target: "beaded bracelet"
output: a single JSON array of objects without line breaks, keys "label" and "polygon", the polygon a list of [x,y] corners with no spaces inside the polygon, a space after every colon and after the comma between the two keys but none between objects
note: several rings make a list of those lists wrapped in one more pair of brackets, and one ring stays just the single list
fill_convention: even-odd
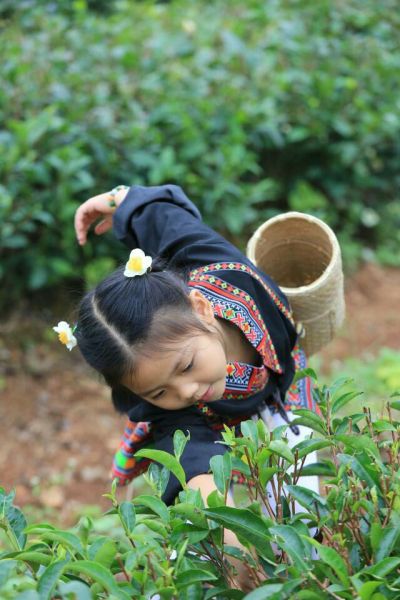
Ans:
[{"label": "beaded bracelet", "polygon": [[115,201],[116,196],[120,190],[129,190],[128,186],[123,185],[119,185],[112,189],[109,193],[110,199],[109,197],[108,203],[111,208],[116,209],[117,205]]}]

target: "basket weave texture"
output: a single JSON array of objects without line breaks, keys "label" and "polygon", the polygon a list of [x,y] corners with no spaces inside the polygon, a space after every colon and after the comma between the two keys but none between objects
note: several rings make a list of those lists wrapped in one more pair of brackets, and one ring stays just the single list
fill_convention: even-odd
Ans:
[{"label": "basket weave texture", "polygon": [[300,345],[308,356],[314,354],[333,339],[336,332],[343,322],[345,313],[343,274],[340,247],[334,232],[322,221],[314,216],[298,212],[289,212],[272,218],[259,227],[249,241],[247,248],[247,256],[277,283],[289,300],[296,324],[302,324],[303,330]]}]

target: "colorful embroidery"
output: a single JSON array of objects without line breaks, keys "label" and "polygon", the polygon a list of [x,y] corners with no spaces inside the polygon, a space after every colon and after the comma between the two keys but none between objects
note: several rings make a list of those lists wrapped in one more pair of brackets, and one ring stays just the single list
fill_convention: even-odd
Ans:
[{"label": "colorful embroidery", "polygon": [[[286,411],[290,411],[301,408],[305,408],[317,413],[320,411],[313,397],[312,388],[312,381],[309,377],[305,377],[292,384],[286,394],[284,406]],[[296,372],[305,369],[307,366],[307,360],[303,351],[296,345],[292,352],[293,359],[294,359]],[[273,414],[278,411],[271,405],[271,411]]]},{"label": "colorful embroidery", "polygon": [[[188,285],[199,289],[211,303],[216,316],[229,320],[238,326],[249,341],[261,355],[264,364],[273,371],[281,374],[282,370],[274,345],[257,305],[248,293],[214,276],[205,274],[192,275]],[[199,273],[199,269],[192,273]]]},{"label": "colorful embroidery", "polygon": [[220,263],[215,263],[207,265],[191,271],[190,279],[195,278],[200,274],[223,270],[230,270],[246,272],[258,281],[268,293],[278,308],[293,325],[294,323],[292,313],[275,292],[263,279],[260,275],[246,264],[233,262],[222,262]]},{"label": "colorful embroidery", "polygon": [[268,371],[265,366],[259,367],[240,362],[231,362],[227,364],[226,388],[223,397],[225,399],[235,399],[240,400],[248,397],[262,390],[265,386],[268,380]]},{"label": "colorful embroidery", "polygon": [[130,482],[134,478],[146,471],[151,461],[147,459],[139,458],[135,458],[134,454],[143,446],[151,447],[151,444],[147,443],[151,440],[151,424],[147,422],[140,422],[136,423],[129,420],[128,419],[120,445],[114,457],[112,468],[112,478],[118,478],[118,485],[124,485]]}]

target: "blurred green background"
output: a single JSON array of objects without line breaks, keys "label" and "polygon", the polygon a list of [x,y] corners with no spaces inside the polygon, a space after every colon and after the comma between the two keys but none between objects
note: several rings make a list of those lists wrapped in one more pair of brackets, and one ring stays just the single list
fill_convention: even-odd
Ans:
[{"label": "blurred green background", "polygon": [[75,208],[86,198],[121,184],[156,185],[169,182],[180,184],[201,210],[205,220],[243,248],[252,231],[266,218],[289,209],[308,211],[326,220],[338,232],[347,268],[353,268],[362,257],[395,266],[400,265],[400,169],[400,61],[399,44],[400,14],[397,0],[334,0],[238,0],[149,2],[145,1],[1,1],[0,6],[0,121],[0,229],[1,251],[0,274],[2,310],[43,290],[48,298],[52,290],[89,287],[108,272],[126,255],[110,234],[80,249],[75,242],[72,221]]}]

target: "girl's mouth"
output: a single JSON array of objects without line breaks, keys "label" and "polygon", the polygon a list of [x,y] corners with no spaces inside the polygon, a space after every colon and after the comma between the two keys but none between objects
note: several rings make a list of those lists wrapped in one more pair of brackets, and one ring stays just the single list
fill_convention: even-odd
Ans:
[{"label": "girl's mouth", "polygon": [[214,389],[212,385],[210,385],[207,389],[206,391],[200,399],[200,401],[205,402],[209,401],[212,397],[214,392]]}]

